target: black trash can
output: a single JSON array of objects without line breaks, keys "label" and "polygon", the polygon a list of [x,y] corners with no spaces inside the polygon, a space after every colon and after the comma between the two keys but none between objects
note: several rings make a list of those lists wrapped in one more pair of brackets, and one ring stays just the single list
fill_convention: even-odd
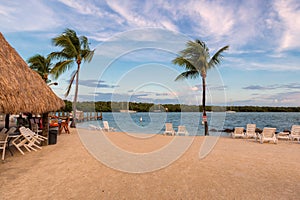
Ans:
[{"label": "black trash can", "polygon": [[58,127],[49,127],[48,143],[50,145],[56,144],[57,143]]}]

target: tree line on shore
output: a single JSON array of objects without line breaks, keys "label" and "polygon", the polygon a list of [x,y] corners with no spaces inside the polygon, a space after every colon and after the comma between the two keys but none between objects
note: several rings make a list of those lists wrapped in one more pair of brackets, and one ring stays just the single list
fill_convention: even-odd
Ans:
[{"label": "tree line on shore", "polygon": [[[77,109],[81,111],[88,112],[118,112],[121,110],[133,110],[137,112],[159,112],[159,111],[163,112],[167,111],[168,112],[202,112],[202,105],[194,105],[172,104],[159,104],[147,103],[125,102],[121,102],[99,101],[95,102],[88,101],[84,102],[77,102]],[[222,106],[206,106],[206,111],[220,112],[224,112],[230,110],[238,112],[300,112],[300,107],[278,107],[256,106],[232,106],[228,107]],[[65,99],[65,108],[59,111],[66,112],[72,112],[72,102]]]}]

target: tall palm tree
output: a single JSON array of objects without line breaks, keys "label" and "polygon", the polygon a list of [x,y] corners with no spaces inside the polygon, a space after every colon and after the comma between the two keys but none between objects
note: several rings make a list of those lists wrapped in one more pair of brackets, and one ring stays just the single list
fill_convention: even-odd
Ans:
[{"label": "tall palm tree", "polygon": [[[52,67],[52,65],[50,56],[45,57],[41,55],[38,54],[31,57],[27,60],[28,63],[30,68],[37,72],[43,79],[46,83],[49,83],[51,81],[48,79],[48,75],[51,73]],[[43,128],[42,135],[46,137],[48,137],[49,130],[48,127],[49,122],[48,113],[43,113],[42,116]],[[43,145],[47,145],[47,141],[43,142]]]},{"label": "tall palm tree", "polygon": [[27,61],[29,65],[29,67],[35,71],[40,74],[40,75],[46,83],[50,82],[49,78],[48,80],[48,76],[51,72],[52,66],[51,60],[49,56],[45,57],[41,55],[37,54],[37,55],[30,57]]},{"label": "tall palm tree", "polygon": [[200,76],[202,77],[202,85],[203,93],[202,100],[204,128],[205,135],[209,135],[208,130],[207,118],[205,105],[206,99],[206,83],[207,71],[212,68],[220,64],[223,52],[229,49],[229,46],[225,46],[220,49],[210,58],[209,49],[204,42],[199,40],[193,41],[188,41],[186,45],[186,49],[179,52],[179,56],[172,60],[173,64],[175,64],[185,68],[186,71],[182,73],[176,77],[175,81],[184,79],[185,78],[190,78],[194,79]]},{"label": "tall palm tree", "polygon": [[52,73],[54,74],[54,78],[57,78],[67,70],[71,69],[76,62],[78,68],[72,73],[67,90],[64,96],[68,96],[72,86],[74,80],[76,79],[75,92],[73,103],[73,118],[72,122],[71,127],[76,127],[76,107],[78,92],[78,88],[79,74],[80,68],[82,61],[90,62],[94,54],[94,50],[92,51],[90,50],[88,41],[87,37],[83,36],[78,37],[75,31],[70,29],[66,29],[62,34],[52,39],[52,42],[54,45],[62,48],[62,50],[58,52],[52,52],[50,55],[51,58],[59,60],[52,69]]}]

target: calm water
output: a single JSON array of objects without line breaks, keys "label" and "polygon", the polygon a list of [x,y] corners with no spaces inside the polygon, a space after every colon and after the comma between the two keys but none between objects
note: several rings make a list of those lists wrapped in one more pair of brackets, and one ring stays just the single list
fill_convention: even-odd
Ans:
[{"label": "calm water", "polygon": [[[185,125],[191,135],[203,135],[202,113],[152,113],[147,112],[143,113],[135,113],[131,114],[127,113],[103,113],[103,120],[108,121],[110,126],[115,128],[118,131],[141,133],[161,133],[165,130],[164,126],[165,122],[172,122],[175,130],[177,130],[178,125]],[[209,129],[222,130],[229,127],[231,129],[238,126],[245,127],[247,123],[255,123],[260,130],[264,127],[273,127],[277,128],[277,131],[282,131],[286,129],[290,130],[291,126],[294,124],[300,124],[300,113],[250,113],[246,112],[228,113],[221,113],[216,112],[212,113],[208,113],[208,117]],[[90,125],[103,127],[102,121],[90,121],[86,122],[78,123],[78,127],[85,128],[90,128]],[[221,133],[215,133],[211,131],[210,135],[217,135]]]}]

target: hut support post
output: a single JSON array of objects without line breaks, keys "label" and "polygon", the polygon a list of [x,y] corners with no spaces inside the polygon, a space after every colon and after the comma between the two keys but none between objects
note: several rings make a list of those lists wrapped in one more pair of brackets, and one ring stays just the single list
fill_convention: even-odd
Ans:
[{"label": "hut support post", "polygon": [[6,114],[5,117],[5,128],[9,129],[9,120],[10,114]]},{"label": "hut support post", "polygon": [[[50,138],[48,137],[49,133],[49,120],[48,113],[43,113],[42,116],[42,121],[43,125],[42,136],[47,137],[45,138]],[[43,147],[44,146],[48,145],[48,140],[46,140],[42,142]]]}]

